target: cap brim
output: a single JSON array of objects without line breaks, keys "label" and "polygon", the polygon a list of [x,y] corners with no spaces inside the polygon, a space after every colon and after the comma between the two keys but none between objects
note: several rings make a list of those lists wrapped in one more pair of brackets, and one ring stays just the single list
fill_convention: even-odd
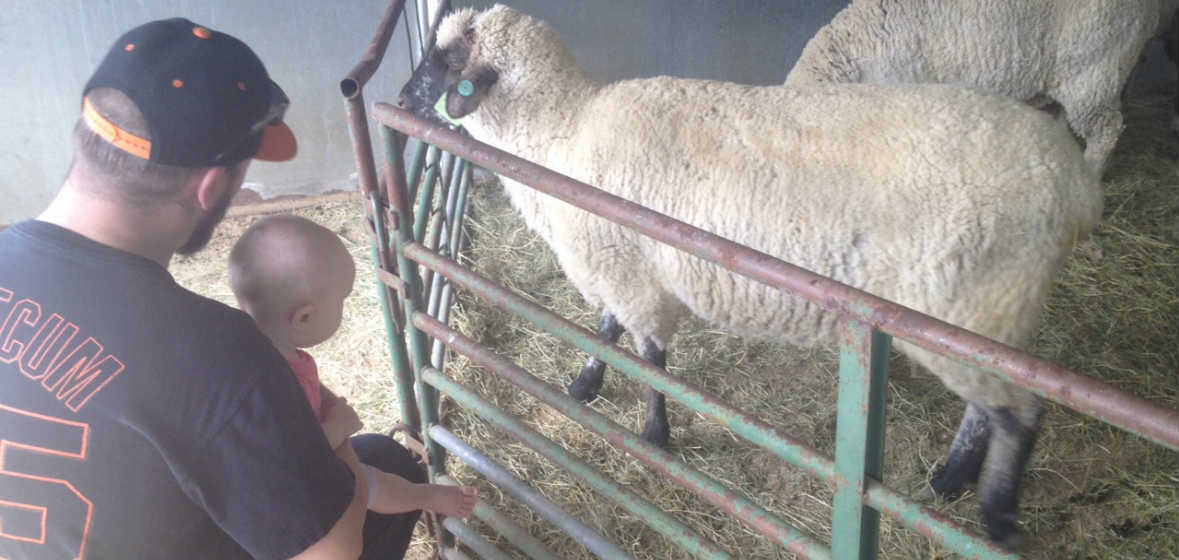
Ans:
[{"label": "cap brim", "polygon": [[291,130],[284,122],[273,125],[268,125],[264,128],[262,140],[259,150],[253,157],[253,159],[276,162],[289,160],[295,157],[297,150],[297,141]]}]

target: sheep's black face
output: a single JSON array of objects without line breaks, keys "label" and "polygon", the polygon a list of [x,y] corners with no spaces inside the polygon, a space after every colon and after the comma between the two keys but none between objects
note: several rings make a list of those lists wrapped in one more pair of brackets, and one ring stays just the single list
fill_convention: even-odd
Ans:
[{"label": "sheep's black face", "polygon": [[399,105],[414,113],[440,124],[450,124],[438,114],[433,108],[446,88],[448,69],[445,51],[434,46],[428,53],[400,92]]},{"label": "sheep's black face", "polygon": [[476,110],[498,79],[498,72],[488,66],[469,63],[476,36],[474,29],[467,29],[461,40],[445,46],[434,45],[401,91],[399,103],[404,108],[441,124],[447,124],[442,115],[438,114],[435,106],[445,90],[447,95],[445,109],[450,118],[459,119]]}]

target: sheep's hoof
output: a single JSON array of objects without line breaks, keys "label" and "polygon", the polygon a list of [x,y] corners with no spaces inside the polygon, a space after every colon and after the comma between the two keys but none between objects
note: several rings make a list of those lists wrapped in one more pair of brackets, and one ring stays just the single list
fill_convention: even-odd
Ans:
[{"label": "sheep's hoof", "polygon": [[669,428],[666,423],[648,422],[644,427],[642,434],[643,439],[651,444],[661,448],[665,448],[669,441]]},{"label": "sheep's hoof", "polygon": [[592,380],[587,380],[585,376],[580,376],[568,385],[567,391],[570,396],[583,402],[589,403],[596,399],[602,384],[600,379],[596,383]]},{"label": "sheep's hoof", "polygon": [[929,486],[933,496],[938,499],[947,502],[952,502],[956,500],[960,497],[965,486],[966,482],[959,473],[951,471],[947,465],[943,465],[934,472],[929,481]]},{"label": "sheep's hoof", "polygon": [[1000,515],[990,514],[984,509],[983,514],[984,522],[989,537],[994,543],[1008,551],[1014,551],[1018,548],[1022,541],[1022,536],[1019,531],[1015,520],[1009,515]]}]

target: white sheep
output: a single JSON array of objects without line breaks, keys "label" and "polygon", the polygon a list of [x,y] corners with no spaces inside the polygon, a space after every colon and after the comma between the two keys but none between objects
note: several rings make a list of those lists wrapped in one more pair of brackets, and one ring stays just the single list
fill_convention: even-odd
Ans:
[{"label": "white sheep", "polygon": [[829,82],[854,83],[956,83],[1026,101],[1037,106],[1058,102],[1071,128],[1085,141],[1085,159],[1101,174],[1123,128],[1120,95],[1147,42],[1166,27],[1176,11],[1177,0],[855,0],[810,40],[784,82],[789,86]]},{"label": "white sheep", "polygon": [[[446,112],[462,121],[475,138],[653,209],[816,272],[998,340],[1021,347],[1030,340],[1053,279],[1069,251],[1101,219],[1101,187],[1064,125],[1016,101],[949,86],[824,85],[804,88],[762,87],[665,77],[602,84],[588,77],[549,25],[501,5],[480,13],[465,9],[448,16],[439,27],[437,44],[403,90],[401,104],[429,117],[444,88]],[[835,342],[839,317],[811,302],[778,292],[507,179],[503,187],[524,219],[553,249],[566,275],[590,304],[604,308],[600,335],[613,343],[624,327],[633,334],[643,357],[663,368],[665,349],[680,316],[689,312],[737,334],[807,345]],[[1006,543],[1015,537],[1018,486],[1042,412],[1035,396],[973,369],[899,341],[896,346],[970,403],[946,466],[935,476],[934,489],[948,497],[981,477],[983,515],[993,538]],[[669,438],[663,396],[649,389],[644,438],[662,444]],[[602,363],[592,359],[569,391],[588,401],[602,385]]]}]

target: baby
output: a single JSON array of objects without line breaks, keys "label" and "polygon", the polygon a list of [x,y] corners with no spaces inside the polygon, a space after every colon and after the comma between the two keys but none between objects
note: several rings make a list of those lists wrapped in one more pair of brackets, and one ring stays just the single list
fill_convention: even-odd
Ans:
[{"label": "baby", "polygon": [[[277,215],[260,219],[250,227],[235,244],[229,258],[230,285],[242,310],[249,314],[290,365],[305,393],[333,449],[345,443],[351,435],[363,428],[359,418],[343,397],[336,396],[320,384],[315,359],[301,349],[314,346],[330,338],[341,325],[344,300],[351,294],[355,273],[353,259],[337,236],[325,228],[299,216]],[[477,500],[476,488],[413,483],[400,476],[363,464],[369,489],[369,509],[381,513],[397,513],[421,509],[456,517],[469,517]]]}]

